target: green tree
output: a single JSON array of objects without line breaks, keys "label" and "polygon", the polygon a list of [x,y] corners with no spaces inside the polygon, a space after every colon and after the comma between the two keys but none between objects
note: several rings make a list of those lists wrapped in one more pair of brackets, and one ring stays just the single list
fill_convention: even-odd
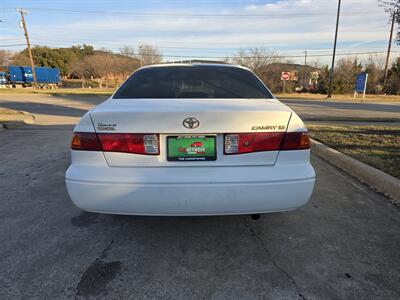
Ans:
[{"label": "green tree", "polygon": [[319,73],[319,76],[317,86],[317,93],[326,94],[328,93],[329,81],[329,68],[326,64]]},{"label": "green tree", "polygon": [[[53,49],[48,47],[38,46],[32,48],[32,54],[34,62],[36,66],[45,67],[59,68],[61,75],[70,75],[72,71],[72,66],[78,61],[89,55],[93,55],[94,51],[92,46],[86,45],[78,45],[67,48],[57,48]],[[28,57],[28,52],[26,48],[13,57],[12,62],[16,65],[30,65]]]},{"label": "green tree", "polygon": [[385,92],[391,94],[395,94],[399,95],[400,93],[400,57],[398,57],[393,63],[389,71],[388,76],[388,83],[385,89]]},{"label": "green tree", "polygon": [[82,45],[80,45],[72,46],[71,49],[80,60],[86,56],[94,54],[94,50],[93,46],[84,44]]}]

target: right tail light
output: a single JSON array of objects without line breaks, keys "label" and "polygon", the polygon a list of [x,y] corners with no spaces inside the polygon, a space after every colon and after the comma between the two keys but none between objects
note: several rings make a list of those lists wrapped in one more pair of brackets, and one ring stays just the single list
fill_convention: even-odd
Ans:
[{"label": "right tail light", "polygon": [[281,132],[266,132],[264,133],[246,133],[224,134],[224,154],[229,155],[248,153],[264,151],[274,151],[301,150],[310,149],[310,141],[307,132],[291,132],[287,133]]},{"label": "right tail light", "polygon": [[307,132],[289,132],[285,134],[285,135],[282,143],[280,149],[281,150],[285,151],[286,150],[302,150],[309,149],[310,147],[310,140]]}]

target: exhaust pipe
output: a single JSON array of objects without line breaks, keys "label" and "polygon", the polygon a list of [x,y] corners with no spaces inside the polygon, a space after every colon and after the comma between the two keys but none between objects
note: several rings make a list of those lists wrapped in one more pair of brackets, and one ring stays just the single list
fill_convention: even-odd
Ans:
[{"label": "exhaust pipe", "polygon": [[252,214],[251,217],[252,220],[258,220],[260,218],[260,214]]}]

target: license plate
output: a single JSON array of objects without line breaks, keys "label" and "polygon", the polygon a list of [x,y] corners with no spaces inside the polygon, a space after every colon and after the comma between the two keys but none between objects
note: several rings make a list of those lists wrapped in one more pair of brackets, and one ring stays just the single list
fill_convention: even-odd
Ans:
[{"label": "license plate", "polygon": [[171,136],[167,137],[167,161],[205,161],[216,160],[216,136],[188,136]]}]

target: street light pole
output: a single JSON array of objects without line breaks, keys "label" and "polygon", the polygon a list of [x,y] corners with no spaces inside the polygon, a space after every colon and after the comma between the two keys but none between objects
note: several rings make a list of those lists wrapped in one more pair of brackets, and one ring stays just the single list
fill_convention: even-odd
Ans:
[{"label": "street light pole", "polygon": [[336,52],[337,38],[338,32],[339,20],[340,14],[341,0],[338,0],[338,5],[337,16],[335,34],[334,45],[333,52],[332,63],[330,72],[329,85],[328,93],[327,98],[331,98],[332,94],[332,86],[334,71],[335,58]]},{"label": "street light pole", "polygon": [[36,85],[37,79],[34,65],[29,38],[27,29],[24,17],[25,14],[27,14],[27,11],[23,10],[18,8],[17,11],[19,11],[21,15],[21,21],[24,31],[27,45],[28,53],[31,65],[33,78],[34,83],[34,87]]}]

